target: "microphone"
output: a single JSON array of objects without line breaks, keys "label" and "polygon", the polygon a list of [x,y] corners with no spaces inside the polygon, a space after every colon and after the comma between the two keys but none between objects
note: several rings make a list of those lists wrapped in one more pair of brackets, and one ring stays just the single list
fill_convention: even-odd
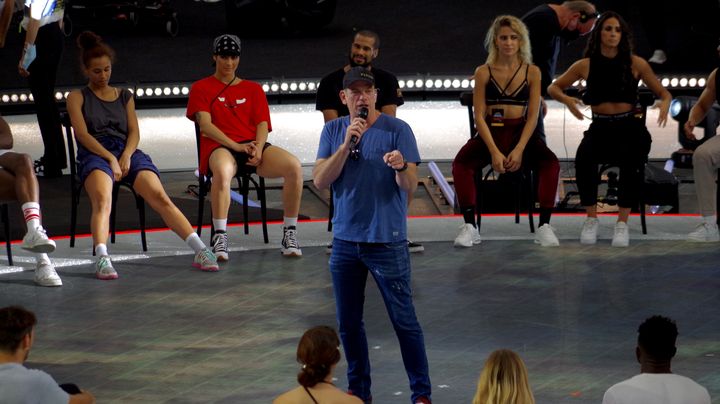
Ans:
[{"label": "microphone", "polygon": [[[368,108],[364,107],[361,107],[358,112],[357,117],[358,117],[364,120],[367,119],[369,112]],[[351,138],[350,143],[350,147],[351,151],[356,150],[357,148],[358,137],[354,134]]]}]

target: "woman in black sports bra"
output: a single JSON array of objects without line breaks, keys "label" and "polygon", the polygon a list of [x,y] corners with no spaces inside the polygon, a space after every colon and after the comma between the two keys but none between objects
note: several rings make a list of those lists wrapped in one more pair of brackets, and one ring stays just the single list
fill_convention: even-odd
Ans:
[{"label": "woman in black sports bra", "polygon": [[[597,197],[598,163],[610,162],[618,165],[620,170],[618,193],[619,212],[612,241],[613,247],[628,247],[629,239],[627,222],[631,208],[638,204],[637,188],[643,179],[643,167],[650,149],[651,137],[645,125],[645,117],[638,105],[638,83],[640,79],[660,99],[658,125],[665,126],[671,98],[670,93],[661,85],[648,63],[632,53],[631,30],[621,16],[609,10],[603,13],[589,39],[584,58],[576,62],[548,88],[548,94],[565,105],[572,114],[580,120],[585,119],[579,108],[583,103],[592,107],[592,121],[577,150],[575,160],[577,185],[587,217],[582,229],[580,238],[581,244],[596,244],[599,225],[597,214]],[[587,80],[586,90],[582,101],[564,94],[564,90],[579,80]]]},{"label": "woman in black sports bra", "polygon": [[274,400],[272,404],[362,404],[362,400],[337,388],[332,382],[332,375],[335,368],[340,359],[340,343],[338,335],[333,328],[325,326],[316,326],[306,331],[300,340],[297,350],[297,361],[303,366],[297,376],[299,386],[281,395]]},{"label": "woman in black sports bra", "polygon": [[472,137],[460,150],[453,161],[453,178],[459,205],[465,220],[454,243],[455,247],[470,247],[481,242],[475,219],[476,205],[475,175],[490,163],[496,173],[516,172],[524,166],[532,167],[539,179],[537,197],[540,207],[540,220],[535,242],[545,247],[559,245],[558,240],[549,224],[550,216],[555,203],[559,173],[559,164],[556,156],[538,136],[534,135],[540,106],[541,76],[539,68],[532,64],[528,31],[524,24],[517,17],[504,15],[496,18],[486,35],[485,44],[488,54],[487,62],[475,70],[473,100],[477,135]]}]

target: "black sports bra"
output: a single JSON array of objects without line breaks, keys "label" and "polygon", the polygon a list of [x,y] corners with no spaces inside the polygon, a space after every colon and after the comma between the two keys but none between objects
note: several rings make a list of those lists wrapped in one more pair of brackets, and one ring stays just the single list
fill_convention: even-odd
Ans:
[{"label": "black sports bra", "polygon": [[493,76],[490,66],[488,64],[488,69],[490,77],[486,85],[485,92],[486,104],[487,106],[496,105],[508,105],[527,106],[529,98],[529,87],[527,77],[528,75],[529,65],[526,65],[525,77],[521,84],[511,93],[507,92],[509,86],[517,75],[523,65],[521,64],[510,79],[505,87],[506,88],[501,88]]}]

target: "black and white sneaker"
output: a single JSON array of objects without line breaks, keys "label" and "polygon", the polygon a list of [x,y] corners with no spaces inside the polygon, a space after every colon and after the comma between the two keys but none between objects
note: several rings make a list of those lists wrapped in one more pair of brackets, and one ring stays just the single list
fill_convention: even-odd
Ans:
[{"label": "black and white sneaker", "polygon": [[408,248],[410,253],[415,253],[422,252],[425,250],[423,245],[419,243],[408,240]]},{"label": "black and white sneaker", "polygon": [[229,259],[227,243],[228,245],[228,234],[224,231],[216,231],[211,240],[212,246],[212,252],[216,257],[218,261],[228,261]]},{"label": "black and white sneaker", "polygon": [[283,227],[283,232],[282,247],[281,251],[284,256],[294,257],[298,257],[302,256],[302,252],[299,244],[297,240],[297,234],[295,226]]}]

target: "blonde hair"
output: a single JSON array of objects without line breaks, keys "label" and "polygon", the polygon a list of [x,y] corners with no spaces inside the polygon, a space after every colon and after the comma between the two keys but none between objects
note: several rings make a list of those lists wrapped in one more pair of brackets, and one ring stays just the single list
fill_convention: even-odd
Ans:
[{"label": "blonde hair", "polygon": [[486,35],[485,42],[485,47],[488,52],[487,64],[492,64],[496,62],[497,58],[497,49],[495,40],[501,27],[508,27],[516,33],[520,38],[520,48],[518,54],[521,62],[528,64],[532,64],[532,56],[528,30],[524,23],[519,18],[509,15],[501,15],[494,20]]},{"label": "blonde hair", "polygon": [[476,393],[473,399],[472,404],[534,404],[535,401],[529,385],[526,367],[518,354],[510,350],[502,349],[490,354],[480,375]]}]

